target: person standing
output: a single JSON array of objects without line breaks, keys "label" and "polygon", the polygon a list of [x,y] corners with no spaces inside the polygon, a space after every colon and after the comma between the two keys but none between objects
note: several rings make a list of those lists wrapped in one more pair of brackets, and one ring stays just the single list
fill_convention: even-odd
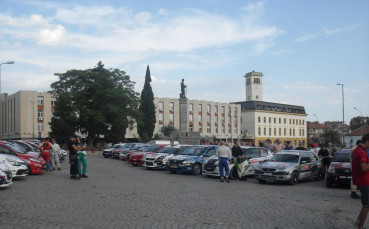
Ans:
[{"label": "person standing", "polygon": [[330,158],[329,151],[323,146],[322,146],[319,151],[318,153],[318,157],[321,159],[323,168],[323,173],[325,174],[327,170],[327,168],[330,162]]},{"label": "person standing", "polygon": [[60,165],[59,158],[60,150],[61,152],[59,145],[57,144],[55,139],[52,139],[51,147],[52,145],[51,154],[51,160],[52,170],[55,171],[55,165],[57,166],[59,171],[61,170]]},{"label": "person standing", "polygon": [[[86,151],[84,150],[86,147],[86,145],[84,141],[83,144],[80,140],[80,139],[77,135],[76,140],[76,146],[80,147],[77,153],[78,159],[78,173],[80,177],[84,178],[88,178],[88,176],[86,174],[87,166]],[[81,168],[83,165],[83,170],[81,170]]]},{"label": "person standing", "polygon": [[277,139],[276,140],[271,149],[271,151],[274,155],[275,154],[279,152],[285,148],[286,147],[282,144],[280,139],[279,138]]},{"label": "person standing", "polygon": [[290,144],[290,141],[286,141],[286,145],[284,149],[285,150],[293,150],[293,148]]},{"label": "person standing", "polygon": [[80,178],[80,176],[78,176],[78,160],[77,151],[80,150],[81,150],[81,148],[76,146],[76,137],[78,136],[72,136],[67,142],[67,147],[69,151],[70,171],[71,179],[79,180]]},{"label": "person standing", "polygon": [[307,150],[302,144],[302,142],[299,142],[299,146],[295,149],[298,150]]},{"label": "person standing", "polygon": [[235,159],[235,165],[237,169],[238,175],[240,180],[244,180],[245,181],[247,180],[245,176],[244,178],[244,172],[242,167],[243,157],[243,152],[240,146],[240,142],[238,141],[237,140],[232,148],[232,155]]},{"label": "person standing", "polygon": [[[228,178],[229,174],[229,169],[228,162],[230,159],[232,155],[231,154],[231,149],[230,151],[229,147],[225,146],[225,142],[224,141],[220,141],[219,147],[216,154],[218,157],[219,163],[219,167],[221,182],[224,182],[224,178],[227,182],[230,182]],[[226,174],[224,175],[224,169]]]},{"label": "person standing", "polygon": [[46,171],[50,171],[50,156],[49,152],[52,147],[50,143],[49,142],[49,138],[46,138],[44,142],[42,142],[39,148],[39,149],[41,153],[42,157],[44,160],[46,164]]},{"label": "person standing", "polygon": [[[351,197],[355,199],[360,199],[360,196],[356,193],[357,189],[357,186],[353,184],[353,180],[351,179],[350,183]],[[350,163],[350,168],[352,172],[352,153],[356,148],[357,147],[358,147],[361,142],[361,140],[357,140],[356,145],[352,150],[351,149],[349,153]]]},{"label": "person standing", "polygon": [[359,214],[357,218],[356,225],[357,223],[359,229],[362,229],[368,214],[369,208],[369,160],[368,156],[366,152],[369,148],[369,134],[365,134],[362,138],[361,143],[353,150],[352,155],[352,176],[353,184],[357,186],[361,193],[361,199],[362,207]]}]

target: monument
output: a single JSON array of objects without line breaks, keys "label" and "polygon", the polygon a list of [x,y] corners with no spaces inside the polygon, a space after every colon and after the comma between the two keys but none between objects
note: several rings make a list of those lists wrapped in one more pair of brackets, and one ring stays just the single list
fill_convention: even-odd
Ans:
[{"label": "monument", "polygon": [[186,95],[186,90],[187,86],[184,83],[184,79],[182,79],[181,84],[181,90],[179,102],[180,118],[180,131],[182,132],[186,132],[188,131],[187,126],[188,128],[187,115],[188,117],[187,112],[188,107]]}]

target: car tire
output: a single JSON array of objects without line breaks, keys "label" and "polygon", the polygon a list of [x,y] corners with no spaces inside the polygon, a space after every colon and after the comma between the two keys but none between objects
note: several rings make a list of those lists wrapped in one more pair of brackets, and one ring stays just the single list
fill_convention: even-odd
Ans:
[{"label": "car tire", "polygon": [[27,164],[28,171],[28,175],[31,175],[32,173],[32,171],[29,165]]},{"label": "car tire", "polygon": [[238,179],[238,177],[239,179],[238,174],[236,166],[234,166],[230,171],[229,175],[229,179],[234,180]]},{"label": "car tire", "polygon": [[192,169],[192,173],[195,175],[199,175],[202,174],[201,166],[199,164],[195,164]]},{"label": "car tire", "polygon": [[296,185],[298,183],[299,177],[298,179],[298,174],[295,170],[291,175],[291,177],[289,183],[291,185]]},{"label": "car tire", "polygon": [[326,181],[326,186],[329,188],[333,187],[333,181],[329,178],[327,178]]}]

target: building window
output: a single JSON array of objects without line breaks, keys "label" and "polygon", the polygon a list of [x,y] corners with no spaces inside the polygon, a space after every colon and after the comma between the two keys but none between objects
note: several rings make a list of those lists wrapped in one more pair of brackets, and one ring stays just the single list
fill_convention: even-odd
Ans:
[{"label": "building window", "polygon": [[164,102],[159,102],[159,111],[163,111],[164,104],[162,103]]},{"label": "building window", "polygon": [[286,124],[286,118],[284,118],[284,124]]},{"label": "building window", "polygon": [[172,102],[169,103],[169,108],[170,112],[174,112],[174,103]]},{"label": "building window", "polygon": [[279,128],[279,136],[281,136],[281,128]]},{"label": "building window", "polygon": [[43,111],[42,110],[38,110],[38,120],[43,120]]},{"label": "building window", "polygon": [[51,98],[51,106],[55,106],[56,100],[56,98]]},{"label": "building window", "polygon": [[269,123],[272,123],[271,118],[270,116],[269,119]]},{"label": "building window", "polygon": [[302,131],[302,136],[305,136],[304,129]]},{"label": "building window", "polygon": [[291,126],[292,122],[291,119],[289,119],[289,123]]},{"label": "building window", "polygon": [[281,124],[281,118],[279,118],[279,124]]},{"label": "building window", "polygon": [[189,132],[193,132],[193,126],[191,124],[189,127]]},{"label": "building window", "polygon": [[295,129],[293,129],[293,136],[295,136]]},{"label": "building window", "polygon": [[262,128],[258,127],[258,135],[261,136],[261,129]]},{"label": "building window", "polygon": [[228,107],[228,113],[230,116],[232,112],[231,111],[231,107]]},{"label": "building window", "polygon": [[274,124],[276,124],[276,118],[274,118]]},{"label": "building window", "polygon": [[199,125],[199,132],[202,133],[202,125]]},{"label": "building window", "polygon": [[215,114],[218,114],[218,106],[216,104],[215,109]]},{"label": "building window", "polygon": [[261,121],[261,117],[259,115],[258,119],[258,123],[262,122]]},{"label": "building window", "polygon": [[207,126],[207,133],[211,133],[211,127],[209,126]]},{"label": "building window", "polygon": [[192,112],[193,112],[193,104],[189,104],[189,111]]},{"label": "building window", "polygon": [[198,107],[198,112],[201,113],[202,111],[202,104],[199,104]]},{"label": "building window", "polygon": [[295,125],[295,119],[293,119],[293,125]]},{"label": "building window", "polygon": [[228,129],[228,133],[231,134],[232,130],[232,128],[230,126]]},{"label": "building window", "polygon": [[223,105],[221,108],[221,113],[224,114],[225,112],[225,107]]},{"label": "building window", "polygon": [[284,128],[284,136],[286,136],[286,128]]},{"label": "building window", "polygon": [[218,126],[215,126],[215,133],[218,133]]},{"label": "building window", "polygon": [[234,113],[235,115],[239,112],[238,111],[237,107],[234,107]]},{"label": "building window", "polygon": [[264,130],[264,136],[267,136],[266,129],[265,127]]},{"label": "building window", "polygon": [[304,119],[302,122],[302,125],[304,125]]},{"label": "building window", "polygon": [[259,99],[259,97],[260,96],[256,95],[256,99]]},{"label": "building window", "polygon": [[289,136],[292,136],[292,131],[293,130],[289,129]]},{"label": "building window", "polygon": [[225,127],[223,125],[222,129],[222,133],[225,134]]},{"label": "building window", "polygon": [[301,125],[301,120],[299,120],[299,125]]},{"label": "building window", "polygon": [[269,134],[271,137],[272,133],[271,128],[269,128]]},{"label": "building window", "polygon": [[299,129],[299,136],[301,136],[301,129]]},{"label": "building window", "polygon": [[201,124],[202,121],[202,116],[200,115],[198,115],[198,119]]},{"label": "building window", "polygon": [[222,123],[225,123],[225,118],[226,117],[222,116]]},{"label": "building window", "polygon": [[38,101],[38,105],[43,105],[43,97],[38,97],[37,100]]},{"label": "building window", "polygon": [[207,115],[207,122],[210,123],[210,115]]},{"label": "building window", "polygon": [[173,124],[174,124],[174,114],[171,113],[169,116],[170,116],[170,123]]},{"label": "building window", "polygon": [[234,133],[238,134],[236,133],[238,133],[238,128],[236,127],[234,127]]},{"label": "building window", "polygon": [[209,115],[211,111],[210,106],[211,105],[207,105],[207,112]]},{"label": "building window", "polygon": [[274,128],[274,136],[276,136],[277,135],[276,130],[276,128]]},{"label": "building window", "polygon": [[192,122],[193,122],[193,115],[191,113],[189,116],[189,121]]},{"label": "building window", "polygon": [[163,132],[163,128],[164,128],[162,123],[161,125],[160,123],[159,128],[159,132]]},{"label": "building window", "polygon": [[266,117],[262,118],[264,119],[264,123],[266,123]]},{"label": "building window", "polygon": [[44,129],[43,123],[38,123],[38,132],[42,132]]},{"label": "building window", "polygon": [[161,113],[159,113],[159,121],[163,122],[163,114]]}]

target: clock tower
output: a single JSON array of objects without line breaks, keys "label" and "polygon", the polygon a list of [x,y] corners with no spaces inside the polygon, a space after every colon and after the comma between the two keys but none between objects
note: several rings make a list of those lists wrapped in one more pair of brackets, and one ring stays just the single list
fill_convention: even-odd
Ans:
[{"label": "clock tower", "polygon": [[246,80],[246,101],[263,101],[262,79],[263,74],[261,72],[257,72],[254,71],[247,73],[244,76]]}]

